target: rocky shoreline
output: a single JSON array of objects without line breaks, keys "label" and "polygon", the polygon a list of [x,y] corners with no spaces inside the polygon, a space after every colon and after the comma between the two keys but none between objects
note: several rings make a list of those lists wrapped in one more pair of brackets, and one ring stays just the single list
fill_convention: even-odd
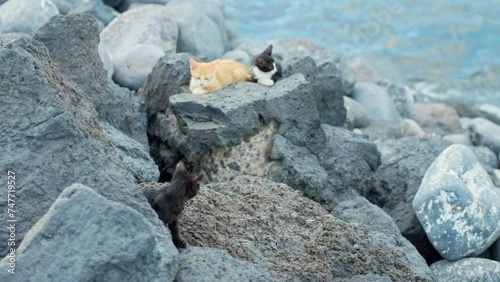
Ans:
[{"label": "rocky shoreline", "polygon": [[[406,86],[387,81],[360,58],[347,63],[328,48],[303,39],[273,40],[262,42],[231,39],[225,27],[222,1],[192,0],[95,0],[84,2],[73,0],[10,0],[0,6],[0,92],[3,117],[0,123],[0,165],[7,184],[7,171],[15,172],[15,234],[0,233],[0,279],[18,281],[469,281],[500,281],[500,126],[492,111],[477,109],[456,101],[438,101]],[[231,58],[247,63],[269,44],[274,44],[273,54],[284,67],[284,78],[271,87],[245,81],[204,96],[189,94],[189,58]],[[183,160],[192,171],[203,173],[209,180],[180,217],[181,233],[189,244],[189,249],[178,251],[171,242],[170,235],[142,195],[140,187],[169,181],[177,161]],[[0,202],[2,223],[11,218],[7,200]],[[0,189],[0,198],[8,199],[8,189]],[[11,274],[13,255],[16,275]]]}]

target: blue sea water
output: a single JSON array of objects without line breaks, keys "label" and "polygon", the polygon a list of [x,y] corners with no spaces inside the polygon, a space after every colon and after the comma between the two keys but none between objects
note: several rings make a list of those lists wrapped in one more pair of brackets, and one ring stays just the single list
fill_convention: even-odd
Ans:
[{"label": "blue sea water", "polygon": [[367,59],[379,72],[382,77],[410,85],[426,93],[447,98],[459,98],[474,104],[492,103],[500,107],[500,0],[467,1],[463,0],[373,0],[369,1],[351,0],[226,0],[225,10],[228,28],[238,37],[262,40],[277,38],[308,38],[329,47],[348,59],[359,56]]}]

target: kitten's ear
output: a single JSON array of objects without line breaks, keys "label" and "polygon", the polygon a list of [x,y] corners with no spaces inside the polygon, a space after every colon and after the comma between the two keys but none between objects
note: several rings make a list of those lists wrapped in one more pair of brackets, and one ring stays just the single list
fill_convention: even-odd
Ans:
[{"label": "kitten's ear", "polygon": [[198,66],[197,62],[191,58],[189,60],[190,65],[190,69],[192,70],[196,70]]},{"label": "kitten's ear", "polygon": [[179,161],[176,166],[176,168],[173,175],[175,176],[176,174],[181,173],[186,173],[186,168],[183,162],[184,161]]},{"label": "kitten's ear", "polygon": [[272,44],[270,45],[265,49],[263,53],[269,56],[273,55],[272,54],[273,45]]},{"label": "kitten's ear", "polygon": [[192,179],[192,183],[195,184],[202,180],[203,176],[203,174],[200,174],[200,175]]}]

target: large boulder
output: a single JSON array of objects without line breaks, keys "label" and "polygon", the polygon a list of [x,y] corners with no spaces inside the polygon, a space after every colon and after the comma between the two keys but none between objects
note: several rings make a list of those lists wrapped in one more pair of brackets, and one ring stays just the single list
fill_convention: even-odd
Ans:
[{"label": "large boulder", "polygon": [[413,207],[417,217],[434,247],[443,257],[449,260],[456,260],[471,255],[480,255],[500,237],[500,190],[495,188],[488,175],[479,162],[472,151],[463,145],[452,145],[440,154],[426,172],[419,189],[413,200]]},{"label": "large boulder", "polygon": [[167,5],[169,14],[179,27],[179,35],[177,45],[177,52],[187,52],[196,56],[204,57],[207,61],[211,61],[221,57],[225,50],[227,42],[227,33],[224,21],[223,5],[222,1],[204,0],[172,0]]},{"label": "large boulder", "polygon": [[56,16],[46,25],[37,32],[34,38],[41,42],[48,48],[50,56],[58,65],[59,69],[71,79],[87,96],[91,100],[99,115],[100,119],[107,122],[142,144],[147,152],[148,142],[146,133],[147,119],[145,107],[135,95],[129,91],[109,82],[107,73],[100,58],[98,49],[99,37],[97,22],[92,16],[85,14],[78,15]]},{"label": "large boulder", "polygon": [[349,199],[338,204],[331,212],[334,216],[350,224],[358,224],[363,225],[382,241],[386,242],[387,246],[392,246],[397,249],[400,254],[400,258],[416,273],[431,280],[432,275],[430,270],[424,259],[410,242],[402,236],[399,229],[396,225],[391,217],[381,209],[364,198],[357,196]]},{"label": "large boulder", "polygon": [[457,261],[452,261],[452,262],[444,260],[435,263],[430,267],[433,273],[434,281],[439,282],[455,282],[470,281],[493,282],[500,281],[500,262],[482,258],[465,258]]},{"label": "large boulder", "polygon": [[180,257],[180,264],[179,271],[175,279],[176,282],[186,282],[197,281],[201,282],[222,281],[242,281],[240,282],[251,281],[259,282],[276,281],[266,269],[258,266],[252,263],[234,258],[225,250],[211,248],[191,247],[181,252]]},{"label": "large boulder", "polygon": [[[58,67],[50,58],[46,47],[40,42],[19,34],[8,34],[0,36],[0,84],[2,101],[0,105],[3,115],[0,125],[0,167],[14,171],[16,175],[16,187],[20,188],[16,195],[16,208],[19,212],[16,219],[23,223],[16,227],[16,246],[20,243],[26,233],[46,212],[63,189],[76,182],[95,188],[97,192],[110,200],[125,204],[141,213],[152,223],[153,229],[158,239],[158,251],[165,255],[161,258],[167,262],[173,259],[170,249],[173,245],[167,231],[147,202],[135,187],[135,179],[116,153],[116,149],[100,128],[96,112],[88,98]],[[1,256],[7,253],[7,232],[0,232]],[[7,189],[0,189],[0,197],[7,199]],[[0,213],[0,220],[7,223],[7,213]],[[7,211],[7,201],[1,201],[0,206],[2,210]]]},{"label": "large boulder", "polygon": [[59,14],[58,9],[51,0],[39,1],[41,0],[16,0],[14,1],[8,1],[0,6],[0,21],[3,25],[3,33],[24,33],[33,36],[37,31],[41,27],[48,22],[51,17]]},{"label": "large boulder", "polygon": [[79,184],[73,184],[62,192],[51,207],[43,216],[25,235],[24,239],[16,251],[15,275],[9,273],[8,256],[1,261],[0,276],[1,281],[56,281],[173,281],[180,259],[174,246],[165,249],[160,245],[165,245],[164,238],[158,238],[154,227],[143,215],[136,210],[125,205],[107,199],[86,186]]},{"label": "large boulder", "polygon": [[433,262],[440,259],[439,254],[433,248],[420,224],[415,216],[412,206],[413,199],[419,187],[423,176],[434,160],[442,151],[448,147],[452,143],[438,139],[433,139],[414,137],[406,137],[404,138],[384,141],[377,144],[381,154],[382,163],[373,176],[373,183],[370,188],[362,193],[369,201],[383,208],[394,220],[401,231],[402,235],[415,245],[417,249],[428,262]]},{"label": "large boulder", "polygon": [[240,176],[229,182],[207,185],[186,207],[181,219],[181,231],[188,243],[195,246],[223,248],[236,258],[252,262],[268,269],[275,278],[286,281],[347,281],[355,275],[370,273],[389,276],[393,281],[431,281],[430,276],[419,273],[401,257],[402,249],[391,245],[362,225],[351,225],[332,216],[318,204],[304,197],[286,185],[272,182],[256,177]]},{"label": "large boulder", "polygon": [[100,37],[109,49],[114,67],[114,80],[122,86],[136,90],[140,88],[144,83],[146,78],[153,68],[159,59],[168,53],[175,53],[177,49],[178,27],[177,23],[173,20],[168,8],[164,6],[150,4],[138,7],[125,12],[113,20],[101,33]]}]

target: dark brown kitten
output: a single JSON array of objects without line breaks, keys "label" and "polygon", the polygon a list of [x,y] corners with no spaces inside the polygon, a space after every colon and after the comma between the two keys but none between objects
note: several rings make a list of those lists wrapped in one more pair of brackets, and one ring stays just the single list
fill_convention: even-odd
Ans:
[{"label": "dark brown kitten", "polygon": [[270,45],[259,55],[253,60],[251,70],[251,78],[248,80],[255,82],[268,86],[272,86],[276,81],[282,77],[282,70],[280,64],[276,63],[272,55],[272,50],[273,46]]},{"label": "dark brown kitten", "polygon": [[181,238],[178,223],[178,218],[185,206],[186,202],[196,196],[199,190],[199,183],[203,177],[202,175],[195,177],[186,170],[184,163],[181,160],[177,165],[170,185],[166,185],[159,189],[150,188],[146,188],[143,190],[143,194],[147,199],[152,208],[154,209],[158,216],[169,228],[171,232],[174,245],[178,248],[186,248],[186,242]]}]

